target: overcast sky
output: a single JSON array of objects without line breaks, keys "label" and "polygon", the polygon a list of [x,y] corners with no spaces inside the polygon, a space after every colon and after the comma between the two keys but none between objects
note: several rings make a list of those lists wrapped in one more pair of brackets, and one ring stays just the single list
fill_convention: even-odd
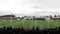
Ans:
[{"label": "overcast sky", "polygon": [[59,14],[60,10],[60,0],[0,0],[0,15],[11,14],[13,13],[14,14],[17,16],[24,15],[53,15],[51,14],[55,15],[53,14]]}]

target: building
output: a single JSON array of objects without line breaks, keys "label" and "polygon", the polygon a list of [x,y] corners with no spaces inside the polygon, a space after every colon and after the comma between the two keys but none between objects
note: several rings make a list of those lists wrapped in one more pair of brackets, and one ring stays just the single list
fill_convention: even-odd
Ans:
[{"label": "building", "polygon": [[25,20],[45,20],[45,19],[40,17],[34,16],[26,16],[22,19]]},{"label": "building", "polygon": [[51,20],[56,21],[60,21],[60,18],[51,18]]},{"label": "building", "polygon": [[30,16],[25,16],[24,15],[23,20],[32,20],[32,17]]},{"label": "building", "polygon": [[17,20],[20,19],[14,16],[16,15],[2,15],[4,16],[0,16],[0,20]]}]

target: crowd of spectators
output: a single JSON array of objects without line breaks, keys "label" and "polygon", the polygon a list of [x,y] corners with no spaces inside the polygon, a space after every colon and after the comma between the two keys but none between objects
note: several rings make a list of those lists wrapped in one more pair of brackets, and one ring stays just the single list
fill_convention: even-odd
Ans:
[{"label": "crowd of spectators", "polygon": [[57,27],[53,29],[52,28],[48,29],[40,30],[39,27],[36,27],[36,30],[34,26],[33,28],[29,30],[25,30],[22,26],[22,28],[13,28],[10,26],[11,27],[6,27],[0,28],[0,34],[60,34],[60,27]]}]

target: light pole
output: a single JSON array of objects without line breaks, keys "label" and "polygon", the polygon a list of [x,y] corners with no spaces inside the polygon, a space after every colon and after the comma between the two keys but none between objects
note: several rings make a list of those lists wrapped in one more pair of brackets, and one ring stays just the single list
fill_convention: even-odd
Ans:
[{"label": "light pole", "polygon": [[[23,19],[22,17],[23,21],[22,19],[23,23],[22,26],[24,29],[24,17],[22,15]],[[24,2],[23,4],[23,10],[24,12]],[[23,14],[24,14],[25,13],[23,13]]]},{"label": "light pole", "polygon": [[50,28],[50,21],[48,19],[48,28]]},{"label": "light pole", "polygon": [[11,14],[11,27],[12,25],[12,20],[13,14]]},{"label": "light pole", "polygon": [[24,26],[24,16],[23,18],[23,28]]},{"label": "light pole", "polygon": [[47,17],[48,24],[48,28],[50,28],[50,16]]},{"label": "light pole", "polygon": [[[35,17],[35,29],[37,26],[37,17]],[[36,6],[32,7],[36,10],[34,11],[37,12],[37,8],[40,8]]]}]

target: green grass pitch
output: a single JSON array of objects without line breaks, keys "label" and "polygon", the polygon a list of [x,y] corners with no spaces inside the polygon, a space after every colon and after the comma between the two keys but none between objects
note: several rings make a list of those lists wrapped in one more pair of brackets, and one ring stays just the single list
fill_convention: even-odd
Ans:
[{"label": "green grass pitch", "polygon": [[60,26],[60,22],[48,21],[35,20],[15,20],[11,21],[9,20],[7,21],[0,21],[0,28],[4,26],[7,27],[12,26],[14,28],[20,28],[18,27],[22,28],[20,27],[28,28],[32,28],[33,26],[38,27],[41,29],[48,28],[52,28],[59,27]]}]

